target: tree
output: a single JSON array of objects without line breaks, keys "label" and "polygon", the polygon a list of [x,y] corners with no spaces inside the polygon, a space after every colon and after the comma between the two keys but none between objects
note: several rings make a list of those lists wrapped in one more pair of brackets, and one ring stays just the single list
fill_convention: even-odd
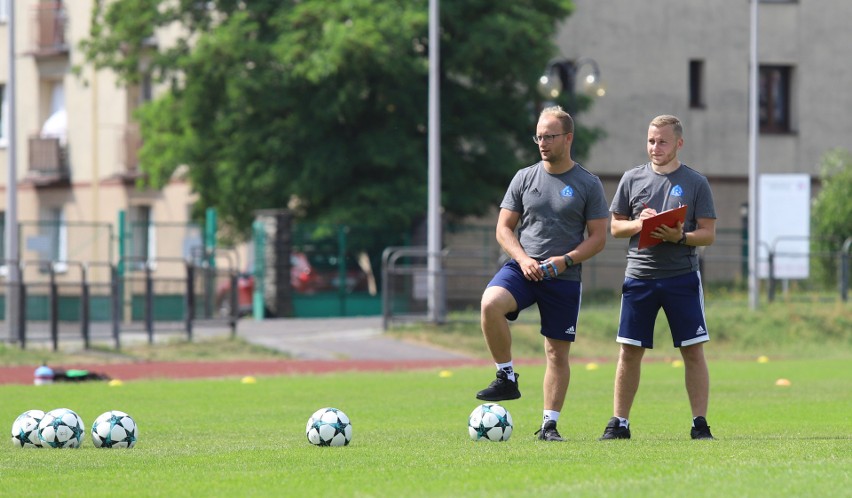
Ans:
[{"label": "tree", "polygon": [[822,249],[834,253],[840,250],[844,241],[852,236],[852,153],[843,149],[834,149],[825,154],[821,160],[821,177],[822,187],[813,203],[812,221],[815,239],[819,241]]},{"label": "tree", "polygon": [[[428,0],[251,0],[113,0],[97,0],[93,6],[90,38],[80,44],[89,63],[115,71],[124,84],[135,84],[147,75],[170,90],[137,110],[144,143],[139,156],[150,186],[160,188],[180,166],[187,165],[189,180],[200,198],[198,212],[216,206],[222,221],[244,235],[248,231],[254,210],[290,206],[303,221],[364,226],[370,235],[357,243],[377,249],[396,242],[425,218],[427,191]],[[536,120],[534,84],[555,49],[553,40],[557,22],[565,18],[573,8],[571,0],[522,0],[511,2],[471,0],[441,3],[442,204],[447,219],[482,214],[498,204],[514,171],[538,160],[530,139]],[[154,33],[179,25],[182,33],[171,46],[151,45]],[[593,142],[598,131],[578,127],[578,137]]]}]

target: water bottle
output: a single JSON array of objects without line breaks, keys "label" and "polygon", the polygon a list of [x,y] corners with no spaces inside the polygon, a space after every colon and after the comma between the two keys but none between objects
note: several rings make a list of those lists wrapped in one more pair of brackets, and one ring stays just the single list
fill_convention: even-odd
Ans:
[{"label": "water bottle", "polygon": [[54,380],[54,372],[51,368],[46,365],[42,365],[37,368],[34,373],[34,384],[39,385],[52,384]]}]

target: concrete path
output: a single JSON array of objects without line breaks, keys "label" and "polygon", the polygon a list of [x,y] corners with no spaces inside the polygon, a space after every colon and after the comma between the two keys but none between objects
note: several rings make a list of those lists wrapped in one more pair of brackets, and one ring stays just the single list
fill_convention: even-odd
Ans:
[{"label": "concrete path", "polygon": [[240,320],[237,327],[237,335],[251,343],[260,345],[287,353],[298,359],[324,360],[339,359],[374,360],[435,360],[464,359],[468,356],[421,344],[415,344],[386,336],[382,331],[382,318],[378,316],[362,317],[299,319],[271,319],[258,321],[248,318]]},{"label": "concrete path", "polygon": [[[464,355],[423,344],[415,344],[383,335],[381,316],[362,317],[330,318],[298,318],[270,319],[258,321],[248,317],[241,319],[237,324],[237,335],[251,343],[277,350],[291,355],[294,359],[313,360],[381,360],[396,361],[419,360],[451,360],[470,359]],[[78,323],[62,323],[57,337],[61,348],[74,350],[84,348]],[[198,321],[193,328],[193,338],[207,338],[227,336],[231,334],[228,324],[223,321]],[[27,327],[27,347],[51,347],[51,335],[46,323],[34,323]],[[178,338],[186,338],[187,334],[180,322],[162,324],[157,322],[153,338],[154,342],[165,342]],[[110,347],[114,345],[109,324],[99,322],[91,324],[90,343]],[[139,323],[122,328],[120,341],[122,345],[136,344],[149,341],[148,336]]]}]

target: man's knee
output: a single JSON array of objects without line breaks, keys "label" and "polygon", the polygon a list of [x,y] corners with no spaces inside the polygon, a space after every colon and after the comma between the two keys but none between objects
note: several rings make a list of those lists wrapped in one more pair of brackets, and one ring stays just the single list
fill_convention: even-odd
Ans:
[{"label": "man's knee", "polygon": [[703,344],[699,343],[699,344],[690,345],[690,346],[681,347],[680,350],[682,357],[685,363],[700,362],[704,362]]},{"label": "man's knee", "polygon": [[493,315],[491,314],[504,315],[512,311],[516,305],[512,296],[508,291],[500,287],[495,286],[487,288],[482,297],[481,302],[481,310],[484,315]]},{"label": "man's knee", "polygon": [[545,355],[548,362],[554,365],[567,365],[569,358],[571,342],[545,337]]},{"label": "man's knee", "polygon": [[644,356],[645,348],[638,346],[631,345],[627,344],[621,344],[620,356],[619,358],[621,362],[626,363],[633,363],[640,362]]}]

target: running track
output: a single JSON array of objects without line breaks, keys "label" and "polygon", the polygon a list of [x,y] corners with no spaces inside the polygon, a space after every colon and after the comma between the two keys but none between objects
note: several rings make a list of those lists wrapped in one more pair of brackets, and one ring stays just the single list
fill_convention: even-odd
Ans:
[{"label": "running track", "polygon": [[[466,359],[446,359],[442,360],[275,360],[253,361],[185,362],[142,362],[130,363],[50,365],[55,368],[74,369],[82,369],[107,375],[111,378],[124,381],[142,379],[178,379],[289,375],[319,374],[346,371],[392,371],[417,369],[422,370],[468,366],[492,366],[492,362],[484,360]],[[0,367],[0,384],[32,384],[35,366]]]}]

